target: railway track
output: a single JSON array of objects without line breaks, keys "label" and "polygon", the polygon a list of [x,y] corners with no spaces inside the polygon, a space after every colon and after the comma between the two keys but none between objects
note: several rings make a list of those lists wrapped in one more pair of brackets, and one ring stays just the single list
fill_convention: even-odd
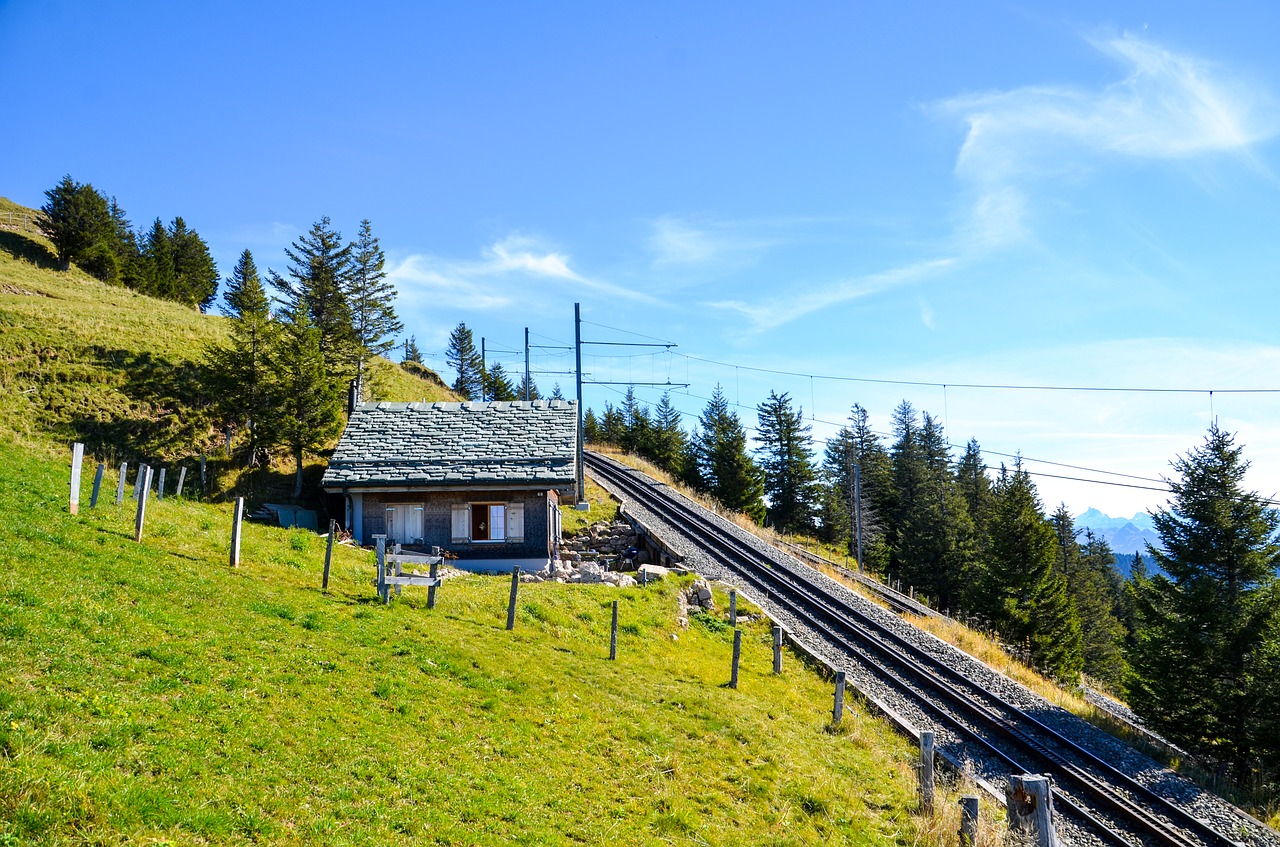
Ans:
[{"label": "railway track", "polygon": [[[1102,844],[1176,847],[1237,847],[1243,826],[1224,834],[1234,823],[1224,815],[1216,827],[1081,744],[1040,715],[1036,716],[912,639],[866,607],[833,590],[828,580],[780,551],[769,552],[747,534],[642,473],[598,454],[585,454],[591,475],[627,502],[642,507],[715,561],[768,607],[780,610],[810,629],[864,671],[909,700],[945,743],[959,749],[961,758],[996,763],[988,776],[1015,773],[1050,774],[1054,784],[1054,804],[1076,831]],[[915,614],[936,612],[860,574],[890,605],[903,607]],[[1259,837],[1256,843],[1272,845],[1278,842]]]}]

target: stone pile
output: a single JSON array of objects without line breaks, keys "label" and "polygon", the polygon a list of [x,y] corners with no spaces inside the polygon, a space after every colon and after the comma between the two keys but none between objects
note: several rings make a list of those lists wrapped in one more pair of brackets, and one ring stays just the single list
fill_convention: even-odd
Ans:
[{"label": "stone pile", "polygon": [[691,609],[700,609],[708,611],[714,611],[715,607],[710,584],[704,578],[698,578],[685,591],[678,595],[678,603],[677,620],[680,627],[687,628],[689,623],[688,616]]},{"label": "stone pile", "polygon": [[637,582],[632,575],[613,570],[606,570],[605,566],[599,562],[591,560],[576,562],[561,559],[552,562],[549,570],[544,570],[534,573],[521,573],[521,582],[539,582],[552,581],[564,583],[605,584],[623,588],[636,586]]},{"label": "stone pile", "polygon": [[[630,524],[622,519],[611,522],[600,521],[590,525],[586,531],[574,537],[563,539],[560,545],[560,558],[564,561],[576,563],[587,561],[608,561],[611,568],[616,569],[627,566],[621,555],[628,548],[641,546],[639,538]],[[647,551],[642,550],[632,563],[632,568],[650,562]]]}]

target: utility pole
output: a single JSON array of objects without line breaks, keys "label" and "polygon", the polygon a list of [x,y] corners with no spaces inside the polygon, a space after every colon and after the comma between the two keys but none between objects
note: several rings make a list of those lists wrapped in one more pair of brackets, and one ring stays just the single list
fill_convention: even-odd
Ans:
[{"label": "utility pole", "polygon": [[525,359],[524,382],[525,387],[524,400],[528,402],[531,398],[530,365],[529,328],[525,326],[524,331],[524,355]]},{"label": "utility pole", "polygon": [[480,400],[483,402],[486,398],[487,370],[486,349],[486,340],[482,336],[481,343],[481,358],[480,391]]},{"label": "utility pole", "polygon": [[585,492],[583,435],[583,399],[581,353],[581,330],[580,303],[574,303],[575,325],[575,363],[577,418],[577,504],[586,503]]}]

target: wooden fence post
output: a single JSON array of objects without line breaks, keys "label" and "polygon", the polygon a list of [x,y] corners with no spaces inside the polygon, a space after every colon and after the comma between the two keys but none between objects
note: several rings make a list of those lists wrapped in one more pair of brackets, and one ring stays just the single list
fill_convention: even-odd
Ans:
[{"label": "wooden fence post", "polygon": [[1010,833],[1022,833],[1029,836],[1034,847],[1056,847],[1057,841],[1053,826],[1053,816],[1051,786],[1048,776],[1034,775],[1009,775],[1006,790],[1007,818]]},{"label": "wooden fence post", "polygon": [[773,672],[776,676],[782,673],[782,652],[783,634],[781,625],[773,625]]},{"label": "wooden fence post", "polygon": [[175,494],[175,498],[180,498],[182,494],[187,470],[185,465],[179,467],[179,476]]},{"label": "wooden fence post", "polygon": [[133,492],[133,498],[138,499],[140,492],[140,488],[146,483],[149,487],[149,482],[145,479],[148,475],[149,466],[145,463],[140,463],[135,474],[135,482]]},{"label": "wooden fence post", "polygon": [[162,467],[159,472],[157,484],[157,499],[162,501],[166,485],[166,474],[167,468]]},{"label": "wooden fence post", "polygon": [[336,520],[330,518],[329,525],[329,532],[327,540],[322,583],[322,589],[327,591],[330,574],[331,560],[334,543],[334,538],[336,534]]},{"label": "wooden fence post", "polygon": [[514,629],[515,621],[517,596],[519,586],[520,566],[514,566],[512,572],[512,577],[507,617],[506,628],[509,632]]},{"label": "wooden fence post", "polygon": [[846,671],[838,671],[836,674],[832,722],[833,726],[838,726],[841,724],[844,710],[844,699],[846,683]]},{"label": "wooden fence post", "polygon": [[125,492],[127,472],[127,462],[122,462],[120,466],[119,477],[117,486],[116,501],[117,506],[121,505],[123,501]]},{"label": "wooden fence post", "polygon": [[610,653],[609,657],[611,661],[616,660],[617,654],[618,626],[618,600],[612,601],[612,613],[610,643]]},{"label": "wooden fence post", "polygon": [[384,533],[374,536],[376,547],[377,592],[384,605],[389,604],[390,600],[390,587],[386,581],[386,543],[387,537]]},{"label": "wooden fence post", "polygon": [[200,458],[200,478],[201,496],[203,497],[207,495],[206,465],[206,456],[202,447]]},{"label": "wooden fence post", "polygon": [[238,568],[240,557],[241,527],[244,509],[244,497],[237,497],[235,503],[233,513],[233,522],[231,538],[230,559],[230,567]]},{"label": "wooden fence post", "polygon": [[979,797],[975,795],[965,795],[958,800],[961,807],[961,828],[959,832],[959,847],[975,847],[977,839],[977,829],[979,809]]},{"label": "wooden fence post", "polygon": [[933,730],[921,730],[919,740],[919,791],[921,811],[927,814],[932,813],[934,806],[934,748],[935,734]]},{"label": "wooden fence post", "polygon": [[146,504],[149,491],[150,479],[150,469],[144,465],[140,467],[139,472],[143,477],[142,489],[139,494],[135,530],[135,542],[141,542],[142,538],[145,515]]},{"label": "wooden fence post", "polygon": [[736,590],[731,589],[729,593],[729,619],[730,625],[736,627],[737,625],[737,595]]},{"label": "wooden fence post", "polygon": [[736,689],[738,687],[739,671],[739,666],[741,650],[741,630],[735,628],[732,659],[730,688]]},{"label": "wooden fence post", "polygon": [[96,509],[96,505],[99,497],[101,486],[105,470],[105,464],[100,462],[97,466],[91,495],[90,506],[91,509]]},{"label": "wooden fence post", "polygon": [[83,443],[77,442],[73,444],[73,454],[71,468],[69,503],[69,514],[74,515],[78,514],[79,500],[84,447]]},{"label": "wooden fence post", "polygon": [[[429,610],[435,608],[436,600],[437,586],[434,584],[428,587],[428,595],[427,606]],[[439,578],[439,562],[434,562],[430,565],[429,576],[433,579]]]}]

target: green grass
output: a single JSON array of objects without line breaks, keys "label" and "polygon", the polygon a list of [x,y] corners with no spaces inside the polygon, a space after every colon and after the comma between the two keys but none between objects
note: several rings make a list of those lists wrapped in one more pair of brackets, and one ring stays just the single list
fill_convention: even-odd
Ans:
[{"label": "green grass", "polygon": [[[51,462],[0,439],[0,717],[0,844],[215,843],[690,844],[939,844],[946,834],[922,836],[914,816],[909,746],[882,722],[857,713],[829,735],[830,686],[791,657],[781,678],[772,675],[768,626],[747,627],[739,690],[727,689],[732,632],[707,620],[677,629],[674,582],[630,590],[550,584],[522,585],[515,633],[504,630],[508,580],[468,576],[445,583],[435,610],[426,610],[424,590],[411,588],[388,608],[374,603],[370,553],[345,547],[336,549],[330,593],[319,591],[323,543],[307,533],[247,525],[240,569],[227,567],[228,509],[185,501],[150,502],[143,544],[132,541],[134,504],[88,509],[88,475],[79,517],[66,513],[66,461]],[[607,661],[610,600],[621,604],[620,661]]]}]

